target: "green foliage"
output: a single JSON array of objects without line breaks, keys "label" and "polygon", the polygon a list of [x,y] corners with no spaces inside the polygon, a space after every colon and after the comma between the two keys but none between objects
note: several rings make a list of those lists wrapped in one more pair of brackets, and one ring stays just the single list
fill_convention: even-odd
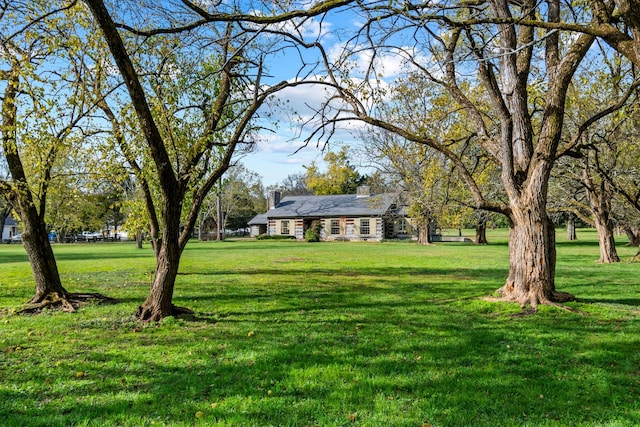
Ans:
[{"label": "green foliage", "polygon": [[287,235],[271,235],[263,234],[256,237],[257,240],[295,240],[296,238],[295,236]]},{"label": "green foliage", "polygon": [[[501,285],[508,272],[507,231],[489,231],[490,246],[442,244],[427,247],[404,243],[331,243],[312,245],[283,241],[190,242],[180,265],[180,287],[174,303],[194,309],[197,315],[144,326],[132,320],[131,314],[146,294],[155,263],[151,249],[138,251],[132,243],[55,245],[64,282],[73,290],[100,292],[121,300],[117,305],[87,305],[74,315],[50,311],[37,316],[0,315],[0,415],[5,426],[44,425],[104,426],[189,425],[254,426],[261,425],[382,426],[631,426],[640,424],[640,387],[638,376],[637,332],[639,327],[637,263],[599,265],[596,232],[578,230],[579,242],[566,243],[559,239],[557,287],[576,294],[581,300],[569,304],[583,313],[572,313],[544,306],[536,316],[517,317],[519,306],[480,300]],[[24,249],[17,245],[0,245],[0,310],[9,310],[30,298],[31,274]],[[632,257],[636,250],[621,247],[621,256]]]},{"label": "green foliage", "polygon": [[[499,177],[497,170],[481,146],[475,146],[471,143],[473,132],[469,118],[463,109],[458,108],[454,99],[446,90],[419,73],[413,73],[397,80],[392,87],[394,91],[384,107],[386,119],[409,130],[413,134],[426,135],[446,150],[438,150],[428,144],[411,141],[384,131],[373,130],[362,136],[374,163],[383,165],[383,169],[394,176],[403,190],[410,215],[420,229],[431,223],[448,228],[460,228],[473,221],[474,211],[470,207],[476,204],[460,170],[461,166],[469,172],[469,176],[488,201],[502,193],[496,187]],[[474,99],[479,105],[483,104],[481,96],[477,94]],[[452,160],[452,156],[460,160],[457,165]],[[443,151],[450,154],[444,156]]]},{"label": "green foliage", "polygon": [[[86,131],[91,120],[92,104],[86,101],[87,91],[84,80],[88,77],[86,66],[87,56],[92,50],[95,33],[86,30],[86,16],[77,5],[51,12],[59,7],[46,0],[25,2],[15,2],[5,5],[0,24],[0,38],[4,53],[0,56],[2,103],[4,113],[3,142],[0,152],[3,162],[2,184],[0,190],[6,194],[13,193],[24,205],[31,204],[43,221],[58,225],[60,219],[79,209],[72,203],[86,185],[86,174],[91,170],[89,166],[95,161],[90,152],[91,138]],[[15,98],[5,90],[12,84],[17,85]],[[18,156],[11,159],[5,155],[10,152]],[[9,114],[12,104],[16,109],[15,114]],[[10,76],[16,78],[15,84],[9,82]],[[47,207],[56,210],[47,215]],[[63,223],[61,229],[67,228]]]},{"label": "green foliage", "polygon": [[148,231],[149,229],[149,221],[143,197],[140,191],[138,191],[129,195],[129,196],[123,203],[123,211],[126,215],[126,219],[121,228],[126,231],[130,237],[137,236]]},{"label": "green foliage", "polygon": [[317,195],[355,194],[358,186],[364,182],[365,178],[357,172],[354,166],[350,163],[349,158],[348,148],[344,145],[338,153],[329,151],[323,158],[328,165],[326,172],[320,172],[319,168],[314,162],[306,168],[306,184],[308,189],[312,191]]},{"label": "green foliage", "polygon": [[305,240],[308,242],[319,242],[321,237],[322,225],[320,221],[313,221],[311,225],[305,232]]}]

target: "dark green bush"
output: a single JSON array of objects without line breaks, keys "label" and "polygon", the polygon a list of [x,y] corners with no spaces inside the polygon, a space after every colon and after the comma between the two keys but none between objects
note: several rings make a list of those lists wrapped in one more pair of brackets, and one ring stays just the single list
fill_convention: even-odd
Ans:
[{"label": "dark green bush", "polygon": [[322,227],[321,222],[316,220],[312,222],[310,227],[305,231],[305,240],[308,242],[320,242]]},{"label": "dark green bush", "polygon": [[266,234],[263,234],[256,237],[256,240],[296,240],[295,236],[287,235],[289,236],[283,235],[275,235],[271,236]]}]

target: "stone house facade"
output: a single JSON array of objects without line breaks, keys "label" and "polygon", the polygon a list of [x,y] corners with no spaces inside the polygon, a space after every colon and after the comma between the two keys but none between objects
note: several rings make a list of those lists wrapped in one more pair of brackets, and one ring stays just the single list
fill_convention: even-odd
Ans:
[{"label": "stone house facade", "polygon": [[321,239],[327,241],[380,241],[386,238],[396,238],[398,231],[402,229],[404,219],[398,215],[397,201],[399,196],[394,193],[371,195],[369,187],[363,186],[358,188],[357,194],[317,196],[287,196],[282,199],[279,192],[270,193],[268,211],[253,218],[249,223],[252,237],[262,234],[273,236],[292,236],[299,240],[305,239],[305,231],[316,224],[320,225]]}]

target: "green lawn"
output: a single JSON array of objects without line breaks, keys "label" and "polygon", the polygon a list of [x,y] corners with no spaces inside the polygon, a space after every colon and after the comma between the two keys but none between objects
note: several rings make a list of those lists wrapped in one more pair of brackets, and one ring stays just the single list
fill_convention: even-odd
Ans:
[{"label": "green lawn", "polygon": [[574,293],[580,301],[568,304],[581,314],[543,306],[535,316],[517,317],[519,306],[480,300],[501,286],[509,267],[505,231],[489,232],[490,246],[445,243],[423,248],[411,243],[301,243],[282,241],[191,242],[185,250],[173,302],[195,310],[195,318],[165,320],[160,324],[138,325],[131,316],[147,294],[154,265],[151,249],[136,250],[133,243],[56,245],[54,249],[65,286],[72,292],[99,292],[118,299],[118,305],[87,305],[75,314],[51,312],[36,316],[16,316],[8,314],[31,296],[34,288],[26,255],[20,245],[0,245],[0,424],[4,426],[137,426],[142,425],[209,426],[640,426],[640,263],[628,262],[637,249],[620,246],[618,251],[625,262],[614,265],[599,265],[596,233],[580,230],[578,242],[565,242],[559,231],[557,289]]}]

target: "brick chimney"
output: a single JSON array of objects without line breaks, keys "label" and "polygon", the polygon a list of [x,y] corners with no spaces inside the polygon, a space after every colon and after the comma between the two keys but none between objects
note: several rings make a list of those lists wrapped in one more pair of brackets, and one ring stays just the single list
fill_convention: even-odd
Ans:
[{"label": "brick chimney", "polygon": [[280,202],[281,196],[281,192],[279,191],[273,191],[269,194],[268,201],[268,209],[270,210],[275,208]]}]

